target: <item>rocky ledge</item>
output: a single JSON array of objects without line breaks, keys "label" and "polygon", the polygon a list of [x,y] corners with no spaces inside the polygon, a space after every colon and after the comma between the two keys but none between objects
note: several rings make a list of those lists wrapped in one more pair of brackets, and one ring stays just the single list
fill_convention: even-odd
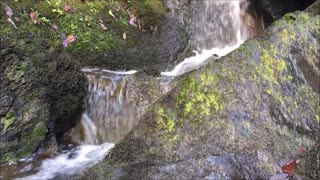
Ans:
[{"label": "rocky ledge", "polygon": [[274,22],[264,35],[246,42],[238,49],[227,56],[218,60],[212,60],[207,66],[181,77],[181,81],[177,87],[156,103],[140,121],[139,125],[132,130],[110,153],[107,158],[82,175],[82,179],[197,179],[201,178],[216,179],[234,178],[239,179],[268,179],[277,173],[280,177],[285,164],[299,162],[294,173],[288,173],[298,179],[318,179],[320,174],[320,160],[319,150],[320,124],[319,85],[314,82],[319,82],[319,36],[320,1],[316,1],[308,10],[285,14],[281,19]]}]

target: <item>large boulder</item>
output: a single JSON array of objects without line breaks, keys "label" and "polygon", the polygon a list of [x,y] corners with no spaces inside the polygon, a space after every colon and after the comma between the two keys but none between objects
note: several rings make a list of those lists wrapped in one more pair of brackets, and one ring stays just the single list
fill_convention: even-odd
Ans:
[{"label": "large boulder", "polygon": [[[318,179],[320,174],[319,149],[320,125],[319,86],[312,84],[319,80],[319,46],[320,40],[319,23],[319,15],[320,0],[303,12],[290,13],[272,24],[265,35],[246,42],[238,49],[227,56],[218,60],[212,60],[204,67],[182,77],[177,87],[156,103],[140,121],[139,125],[132,130],[110,153],[106,159],[90,169],[81,177],[85,179],[197,179],[201,178],[214,179],[268,179],[273,175],[281,173],[281,167],[290,162],[299,159],[299,163],[293,176],[298,179]],[[309,76],[311,70],[313,74]]]}]

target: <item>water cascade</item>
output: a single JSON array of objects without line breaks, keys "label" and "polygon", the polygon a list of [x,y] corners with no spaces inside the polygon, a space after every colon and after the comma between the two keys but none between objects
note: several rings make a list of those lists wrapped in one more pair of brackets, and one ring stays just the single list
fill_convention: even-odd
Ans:
[{"label": "water cascade", "polygon": [[103,159],[116,142],[120,140],[135,126],[136,114],[135,108],[130,106],[129,99],[130,95],[129,88],[130,83],[128,78],[126,76],[136,73],[136,71],[119,72],[115,71],[92,69],[83,69],[82,71],[86,73],[88,84],[87,90],[88,92],[85,102],[85,109],[81,119],[81,126],[84,132],[84,138],[82,141],[82,145],[67,151],[51,159],[44,160],[39,167],[35,167],[32,163],[34,159],[28,159],[20,160],[25,162],[25,168],[22,169],[20,173],[25,174],[32,174],[32,175],[17,179],[30,180],[43,179],[62,178],[79,173],[95,164]]},{"label": "water cascade", "polygon": [[204,64],[208,58],[212,57],[216,59],[226,55],[240,46],[249,36],[247,28],[242,21],[247,16],[246,11],[249,4],[246,0],[230,1],[211,1],[199,1],[199,6],[197,9],[192,21],[194,30],[191,40],[191,44],[196,55],[185,59],[180,63],[171,71],[160,73],[164,76],[178,76],[198,68]]},{"label": "water cascade", "polygon": [[129,83],[128,79],[124,76],[120,74],[116,74],[105,76],[105,71],[92,70],[87,76],[88,82],[88,95],[86,99],[86,110],[82,116],[81,123],[85,130],[85,138],[84,142],[90,144],[100,144],[106,142],[110,142],[115,143],[119,140],[125,135],[133,128],[135,124],[136,112],[134,108],[130,106],[129,99],[129,89],[128,87]]}]

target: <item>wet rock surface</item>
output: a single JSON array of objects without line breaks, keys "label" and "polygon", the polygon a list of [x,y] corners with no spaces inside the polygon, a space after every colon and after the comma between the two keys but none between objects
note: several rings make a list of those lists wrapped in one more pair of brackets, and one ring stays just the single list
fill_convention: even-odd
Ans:
[{"label": "wet rock surface", "polygon": [[[82,110],[83,100],[85,96],[85,76],[80,70],[85,67],[96,67],[117,70],[135,69],[146,72],[151,75],[156,75],[164,68],[164,64],[172,63],[184,49],[188,41],[188,35],[184,32],[184,28],[171,17],[166,17],[166,9],[162,1],[132,1],[130,5],[120,2],[113,2],[101,4],[102,1],[90,2],[85,3],[70,1],[72,10],[68,13],[64,11],[60,14],[52,10],[62,8],[63,4],[50,4],[51,1],[41,1],[29,0],[27,1],[3,1],[3,5],[9,5],[13,11],[13,20],[19,28],[14,28],[7,20],[6,12],[1,10],[1,15],[0,29],[1,33],[0,88],[1,100],[0,104],[1,130],[0,136],[1,140],[0,149],[0,164],[15,162],[20,158],[27,156],[36,151],[46,135],[53,133],[58,140],[72,127],[76,124],[77,117]],[[129,16],[126,9],[129,5],[131,13],[135,13],[141,24],[141,30],[128,24]],[[75,32],[78,39],[67,48],[63,47],[61,38]],[[36,24],[28,17],[32,11],[37,11],[39,18],[43,17],[41,24]],[[100,26],[98,16],[109,27],[109,31],[103,31]],[[51,144],[52,139],[48,138],[50,152],[56,150],[55,143]],[[122,38],[124,32],[128,34],[127,40]],[[50,27],[57,24],[59,31]],[[114,17],[107,13],[111,8]],[[119,11],[114,7],[120,7]],[[1,5],[2,10],[6,7]]]},{"label": "wet rock surface", "polygon": [[263,11],[266,19],[267,18],[270,17],[274,19],[278,19],[288,12],[291,12],[297,10],[303,10],[315,1],[316,0],[308,0],[304,1],[294,0],[285,0],[281,1],[271,0],[253,0],[252,3],[257,7],[257,11]]},{"label": "wet rock surface", "polygon": [[[92,168],[83,175],[81,179],[123,179],[210,178],[261,179],[268,179],[274,175],[282,173],[281,167],[295,159],[301,160],[293,175],[293,179],[318,179],[320,166],[319,157],[320,118],[319,93],[311,83],[317,81],[318,76],[309,76],[302,67],[301,62],[309,62],[307,67],[317,72],[318,67],[319,37],[319,0],[305,11],[290,13],[273,23],[265,35],[246,42],[241,47],[225,57],[211,62],[205,67],[183,76],[177,87],[152,106],[137,126],[127,135],[125,139],[118,143],[105,160]],[[301,147],[307,151],[301,153]]]}]

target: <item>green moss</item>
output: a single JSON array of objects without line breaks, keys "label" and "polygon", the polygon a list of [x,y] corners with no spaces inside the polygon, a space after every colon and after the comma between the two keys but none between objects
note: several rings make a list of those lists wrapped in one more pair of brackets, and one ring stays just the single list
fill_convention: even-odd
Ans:
[{"label": "green moss", "polygon": [[293,31],[288,31],[287,29],[283,29],[281,35],[280,33],[280,37],[282,41],[282,42],[288,44],[292,42],[292,40],[294,40],[296,36],[296,33]]},{"label": "green moss", "polygon": [[[101,0],[80,2],[71,0],[62,1],[60,0],[49,0],[36,2],[28,0],[29,4],[19,0],[9,4],[15,13],[15,17],[19,17],[18,29],[15,29],[8,23],[0,25],[1,35],[9,35],[13,36],[27,32],[32,32],[36,41],[40,39],[47,42],[50,46],[62,46],[62,38],[71,35],[77,35],[77,40],[66,48],[69,51],[103,51],[113,49],[121,48],[134,45],[140,41],[138,29],[128,23],[130,18],[127,9],[134,9],[136,15],[141,16],[140,22],[146,22],[147,26],[155,26],[154,22],[158,25],[162,20],[166,11],[164,4],[161,0],[150,0],[131,2],[128,7],[123,1],[105,1]],[[35,24],[29,17],[30,12],[36,13],[41,20],[41,24]],[[64,5],[69,5],[72,9],[67,12],[64,11]],[[27,48],[36,50],[38,46],[29,45]],[[125,31],[127,34],[127,39],[125,40],[121,37]],[[58,31],[52,28],[53,24],[59,27]],[[18,8],[28,13],[21,13],[17,11]],[[101,23],[109,29],[103,30]]]},{"label": "green moss", "polygon": [[270,45],[270,49],[263,49],[260,58],[262,60],[262,64],[261,62],[256,69],[258,74],[265,80],[270,83],[278,85],[279,84],[278,79],[283,71],[286,69],[286,63],[285,61],[281,59],[277,59],[277,54],[274,46],[272,45]]},{"label": "green moss", "polygon": [[181,116],[185,119],[190,119],[193,124],[198,124],[200,125],[205,122],[205,117],[211,115],[214,111],[218,112],[223,110],[225,106],[222,99],[222,94],[217,88],[216,90],[214,86],[219,83],[220,79],[219,75],[213,72],[208,69],[208,70],[200,74],[199,81],[194,77],[188,77],[181,82],[181,89],[178,95],[178,106],[182,108]]},{"label": "green moss", "polygon": [[152,29],[152,26],[158,26],[163,20],[164,19],[167,12],[167,9],[164,4],[164,1],[160,0],[132,0],[131,3],[133,9],[133,13],[136,14],[141,21],[142,26],[147,29]]},{"label": "green moss", "polygon": [[12,67],[7,67],[6,71],[6,75],[9,80],[16,82],[20,82],[24,83],[23,78],[27,70],[28,66],[28,62],[26,61],[22,62],[20,62],[16,64]]},{"label": "green moss", "polygon": [[317,114],[320,114],[320,105],[318,105],[318,107],[316,109],[315,119],[319,124],[320,122],[320,116]]},{"label": "green moss", "polygon": [[23,133],[21,137],[22,137],[22,142],[20,143],[25,145],[24,146],[20,148],[18,153],[20,157],[27,156],[29,155],[36,150],[35,148],[39,145],[44,138],[46,130],[46,127],[44,123],[43,122],[39,122],[34,128],[30,134]]},{"label": "green moss", "polygon": [[157,107],[156,110],[157,117],[156,120],[158,127],[162,131],[164,132],[164,136],[168,141],[172,142],[176,142],[178,139],[179,135],[175,132],[177,125],[178,121],[176,116],[174,112],[169,109],[164,110],[162,107]]},{"label": "green moss", "polygon": [[292,23],[296,20],[296,16],[295,18],[294,13],[288,13],[284,15],[284,18],[287,23]]},{"label": "green moss", "polygon": [[274,22],[274,24],[277,28],[278,27],[282,24],[277,20]]},{"label": "green moss", "polygon": [[310,19],[310,17],[309,13],[306,13],[305,12],[301,13],[298,17],[300,19],[301,17],[301,20],[305,21]]},{"label": "green moss", "polygon": [[14,113],[10,112],[8,112],[5,117],[1,118],[1,121],[4,125],[4,129],[2,130],[6,131],[11,124],[14,123],[15,119],[16,121],[16,117]]}]

